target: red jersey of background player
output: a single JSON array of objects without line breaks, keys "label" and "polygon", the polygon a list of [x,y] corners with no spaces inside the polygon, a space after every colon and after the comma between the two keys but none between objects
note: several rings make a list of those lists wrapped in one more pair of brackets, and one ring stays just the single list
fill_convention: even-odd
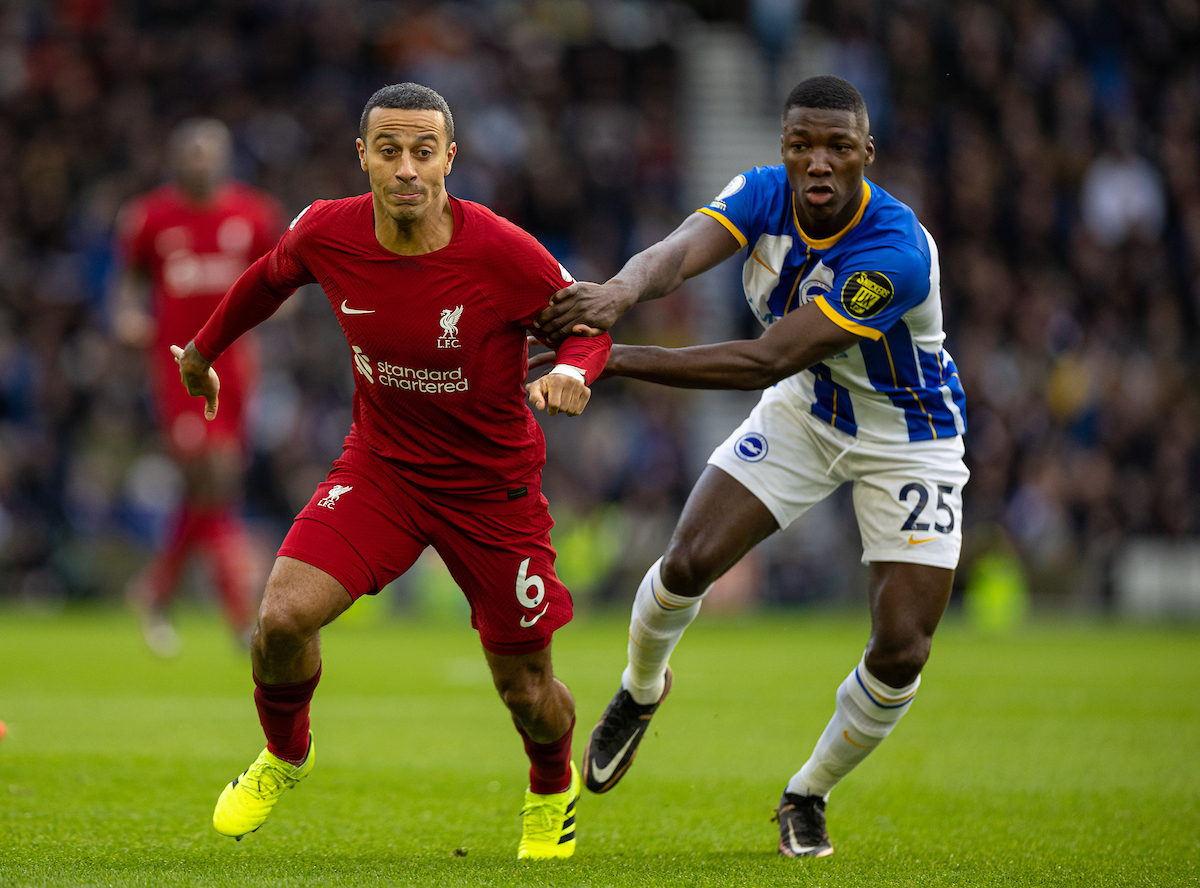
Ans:
[{"label": "red jersey of background player", "polygon": [[[221,364],[224,408],[219,427],[206,430],[196,403],[178,384],[179,371],[169,350],[170,343],[188,341],[209,317],[224,295],[247,267],[271,248],[284,224],[278,202],[258,190],[233,182],[225,184],[204,203],[193,202],[176,184],[168,184],[132,201],[123,214],[119,234],[127,263],[150,278],[149,310],[157,325],[150,353],[152,384],[165,431],[176,446],[188,451],[189,439],[221,431],[240,435],[243,401],[254,379],[254,355],[250,342],[241,343]],[[181,414],[201,421],[188,430],[175,427]]]},{"label": "red jersey of background player", "polygon": [[[543,433],[523,399],[528,355],[524,329],[572,277],[532,236],[478,204],[449,197],[454,217],[454,236],[443,249],[415,256],[398,256],[377,243],[371,193],[356,197],[315,203],[297,217],[274,249],[246,272],[195,339],[195,348],[210,362],[244,331],[267,317],[298,286],[315,281],[323,286],[351,348],[355,373],[354,424],[350,434],[379,455],[396,461],[406,479],[436,497],[502,502],[538,495],[545,454]],[[612,343],[607,335],[595,338],[571,336],[558,347],[557,361],[583,369],[588,384],[596,379],[606,362]]]}]

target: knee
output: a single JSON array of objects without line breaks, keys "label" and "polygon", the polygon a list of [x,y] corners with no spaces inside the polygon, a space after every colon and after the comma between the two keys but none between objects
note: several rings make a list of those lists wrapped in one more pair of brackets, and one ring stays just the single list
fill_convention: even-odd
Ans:
[{"label": "knee", "polygon": [[932,640],[931,636],[920,633],[902,637],[873,637],[866,652],[865,661],[867,668],[874,677],[893,688],[902,688],[912,683],[920,674],[930,655]]},{"label": "knee", "polygon": [[316,620],[283,591],[269,587],[259,610],[258,626],[255,633],[253,644],[261,650],[299,649],[320,629],[320,622]]},{"label": "knee", "polygon": [[714,568],[705,562],[703,554],[687,541],[673,537],[660,563],[660,575],[663,583],[667,590],[677,595],[688,597],[697,597],[703,594],[716,578]]},{"label": "knee", "polygon": [[533,666],[526,666],[519,669],[493,675],[495,687],[506,706],[511,712],[519,716],[533,715],[540,710],[550,692],[554,677],[550,671]]}]

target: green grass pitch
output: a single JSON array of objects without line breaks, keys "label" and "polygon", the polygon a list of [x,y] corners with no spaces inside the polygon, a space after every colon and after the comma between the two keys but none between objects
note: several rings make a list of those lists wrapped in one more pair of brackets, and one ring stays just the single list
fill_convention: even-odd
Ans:
[{"label": "green grass pitch", "polygon": [[[492,689],[474,633],[442,623],[335,625],[325,633],[325,673],[312,710],[319,758],[312,776],[284,797],[263,829],[239,844],[215,834],[210,817],[217,794],[262,748],[248,667],[214,617],[192,613],[180,620],[185,652],[174,662],[157,661],[143,649],[131,616],[114,612],[72,612],[52,618],[0,611],[0,716],[10,727],[0,747],[0,885],[565,885],[1077,886],[1200,885],[1200,631],[1184,628],[1040,623],[1006,638],[987,638],[951,621],[941,629],[915,706],[890,739],[834,792],[828,810],[836,855],[821,861],[778,859],[770,815],[787,778],[803,762],[832,708],[834,689],[859,657],[867,629],[863,618],[780,613],[728,620],[701,616],[673,658],[677,688],[654,722],[636,764],[616,791],[580,800],[578,853],[571,861],[527,864],[515,861],[526,766],[517,737]],[[578,700],[577,760],[586,734],[614,690],[624,660],[625,618],[580,619],[556,637],[555,664]]]}]

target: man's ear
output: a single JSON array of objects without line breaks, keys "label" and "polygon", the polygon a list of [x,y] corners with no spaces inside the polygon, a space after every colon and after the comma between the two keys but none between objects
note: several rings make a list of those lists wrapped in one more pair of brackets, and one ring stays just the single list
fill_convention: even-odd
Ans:
[{"label": "man's ear", "polygon": [[363,171],[367,171],[367,167],[365,158],[366,156],[366,147],[362,138],[358,138],[356,141],[356,146],[360,161],[360,166]]},{"label": "man's ear", "polygon": [[457,152],[457,142],[453,142],[448,146],[444,174],[444,175],[448,175],[451,171],[454,159]]}]

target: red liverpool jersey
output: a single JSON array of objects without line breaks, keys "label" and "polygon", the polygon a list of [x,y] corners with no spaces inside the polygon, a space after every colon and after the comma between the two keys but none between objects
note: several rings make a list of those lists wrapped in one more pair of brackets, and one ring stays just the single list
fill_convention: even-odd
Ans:
[{"label": "red liverpool jersey", "polygon": [[[381,247],[375,236],[371,193],[352,198],[316,202],[299,215],[273,250],[247,271],[194,340],[203,357],[212,361],[242,332],[264,319],[298,286],[316,281],[323,287],[351,348],[355,376],[354,425],[350,433],[379,455],[395,461],[405,478],[438,498],[506,501],[538,493],[545,454],[543,433],[524,400],[528,358],[525,329],[554,293],[573,278],[532,236],[478,204],[450,198],[454,219],[454,235],[443,249],[416,256],[400,256]],[[558,361],[580,367],[590,382],[600,373],[612,345],[608,335],[598,338],[570,337],[558,348]]]},{"label": "red liverpool jersey", "polygon": [[147,274],[151,281],[150,312],[157,322],[156,343],[171,361],[167,346],[187,343],[205,322],[228,290],[249,265],[268,251],[278,238],[284,222],[278,203],[264,193],[239,183],[229,183],[216,192],[208,203],[194,204],[178,186],[169,183],[131,202],[122,214],[119,235],[127,263]]}]

